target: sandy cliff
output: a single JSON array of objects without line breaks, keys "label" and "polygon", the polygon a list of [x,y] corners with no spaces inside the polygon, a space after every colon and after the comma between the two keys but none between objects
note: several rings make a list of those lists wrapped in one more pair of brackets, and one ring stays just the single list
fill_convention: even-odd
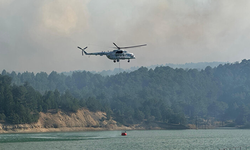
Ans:
[{"label": "sandy cliff", "polygon": [[102,112],[90,112],[90,111],[86,109],[82,109],[77,111],[77,113],[66,113],[61,111],[55,112],[51,111],[47,113],[42,113],[41,111],[39,119],[37,123],[12,125],[4,123],[0,123],[0,133],[22,132],[47,132],[66,131],[72,131],[93,130],[111,130],[128,129],[130,129],[124,126],[122,126],[118,127],[116,121],[112,120],[113,119],[107,120],[106,113]]}]

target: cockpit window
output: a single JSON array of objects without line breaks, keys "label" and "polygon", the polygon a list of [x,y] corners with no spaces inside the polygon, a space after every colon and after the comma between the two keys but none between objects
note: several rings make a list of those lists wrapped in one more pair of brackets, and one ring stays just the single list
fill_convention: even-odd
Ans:
[{"label": "cockpit window", "polygon": [[115,53],[123,53],[123,51],[118,51]]}]

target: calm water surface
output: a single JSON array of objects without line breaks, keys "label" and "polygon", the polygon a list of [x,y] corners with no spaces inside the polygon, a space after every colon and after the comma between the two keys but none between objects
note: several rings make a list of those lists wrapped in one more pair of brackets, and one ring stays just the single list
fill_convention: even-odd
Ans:
[{"label": "calm water surface", "polygon": [[217,150],[225,148],[241,147],[242,150],[248,148],[250,150],[250,130],[226,129],[215,129],[213,130],[141,130],[127,131],[128,135],[124,137],[120,135],[122,131],[101,131],[71,132],[49,133],[42,133],[20,134],[0,134],[0,150],[119,150],[141,150],[139,149],[148,150],[161,150],[165,149],[172,150]]}]

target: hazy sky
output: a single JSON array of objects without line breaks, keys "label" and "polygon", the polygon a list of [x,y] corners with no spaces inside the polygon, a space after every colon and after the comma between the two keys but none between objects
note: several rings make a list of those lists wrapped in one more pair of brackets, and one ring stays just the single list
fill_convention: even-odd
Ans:
[{"label": "hazy sky", "polygon": [[119,67],[119,63],[115,63],[104,56],[82,56],[80,51],[77,46],[83,47],[88,46],[87,52],[93,52],[113,50],[113,41],[120,46],[127,46],[148,43],[147,47],[144,47],[127,50],[135,54],[136,58],[129,63],[126,61],[121,61],[120,66],[125,69],[135,66],[148,66],[157,64],[176,63],[205,62],[219,61],[220,62],[232,62],[239,61],[250,58],[250,0],[38,0],[0,0],[0,70],[23,72],[25,71],[34,72],[45,71],[49,73],[54,70],[58,72],[78,70],[99,71],[113,69]]}]

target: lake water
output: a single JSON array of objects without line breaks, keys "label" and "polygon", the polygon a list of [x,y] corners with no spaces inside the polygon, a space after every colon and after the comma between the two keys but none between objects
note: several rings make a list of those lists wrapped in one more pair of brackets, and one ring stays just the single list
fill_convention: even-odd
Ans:
[{"label": "lake water", "polygon": [[242,150],[246,148],[250,150],[250,130],[226,129],[214,129],[212,130],[139,130],[127,131],[128,136],[121,136],[121,131],[92,131],[70,132],[48,133],[44,133],[4,134],[0,134],[0,150],[124,150],[161,150],[165,149],[172,150],[217,150],[226,148],[241,149]]}]

